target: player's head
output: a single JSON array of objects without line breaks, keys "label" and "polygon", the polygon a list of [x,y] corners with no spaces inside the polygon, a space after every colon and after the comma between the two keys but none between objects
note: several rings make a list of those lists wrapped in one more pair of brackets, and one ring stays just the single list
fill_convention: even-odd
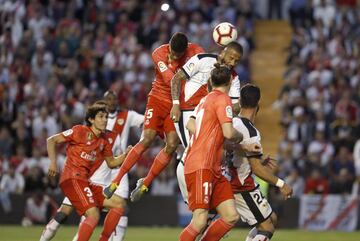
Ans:
[{"label": "player's head", "polygon": [[211,85],[213,88],[225,86],[228,87],[230,87],[231,77],[231,71],[228,67],[224,66],[218,66],[220,67],[215,67],[211,72],[211,77],[210,75],[211,81]]},{"label": "player's head", "polygon": [[230,68],[232,69],[233,68],[239,63],[243,54],[243,47],[238,43],[234,41],[232,42],[231,42],[220,52],[219,57],[220,64],[224,64]]},{"label": "player's head", "polygon": [[178,32],[171,37],[170,42],[170,54],[172,59],[178,59],[182,57],[185,53],[187,49],[188,45],[188,39],[184,33]]},{"label": "player's head", "polygon": [[85,121],[86,121],[86,125],[93,127],[98,130],[103,131],[106,129],[108,113],[106,103],[105,101],[101,100],[102,101],[97,101],[93,104],[88,107],[86,112]]},{"label": "player's head", "polygon": [[255,108],[253,109],[258,109],[258,106],[261,95],[259,87],[256,86],[252,84],[247,84],[241,88],[240,95],[240,102],[241,108],[245,108],[250,109]]},{"label": "player's head", "polygon": [[108,91],[106,91],[104,95],[104,99],[107,105],[107,110],[108,108],[109,113],[111,113],[115,112],[118,106],[118,100],[117,95],[114,91],[110,90]]}]

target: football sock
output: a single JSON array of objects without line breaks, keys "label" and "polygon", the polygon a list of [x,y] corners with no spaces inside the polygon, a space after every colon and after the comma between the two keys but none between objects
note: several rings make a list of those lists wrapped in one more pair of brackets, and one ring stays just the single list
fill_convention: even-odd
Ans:
[{"label": "football sock", "polygon": [[81,224],[79,228],[78,235],[78,241],[88,241],[90,238],[98,222],[98,219],[96,219],[90,216],[88,216]]},{"label": "football sock", "polygon": [[109,240],[110,241],[123,241],[124,239],[127,226],[128,222],[128,217],[126,216],[121,216],[121,217],[116,227],[114,232],[112,234]]},{"label": "football sock", "polygon": [[258,231],[256,227],[255,227],[251,229],[247,236],[245,241],[252,241],[252,239],[256,236],[257,232]]},{"label": "football sock", "polygon": [[232,224],[227,223],[223,218],[219,218],[211,224],[205,233],[202,237],[201,241],[217,241],[221,239],[224,235],[234,227],[234,225]]},{"label": "football sock", "polygon": [[118,174],[114,180],[111,182],[119,184],[123,176],[134,166],[137,161],[141,156],[146,149],[140,142],[133,147],[127,155],[124,161],[120,167],[119,173]]},{"label": "football sock", "polygon": [[181,233],[179,237],[179,241],[195,241],[197,236],[198,236],[200,232],[195,229],[192,225],[191,222]]},{"label": "football sock", "polygon": [[156,157],[147,175],[144,180],[144,184],[146,187],[150,187],[149,186],[155,177],[157,177],[163,169],[167,166],[171,159],[171,155],[169,155],[162,149],[158,155]]},{"label": "football sock", "polygon": [[54,218],[50,220],[48,224],[46,226],[40,238],[40,241],[48,241],[52,239],[55,235],[61,224],[65,222],[67,218],[67,216],[65,213],[61,212],[57,212],[54,217]]},{"label": "football sock", "polygon": [[[85,221],[86,217],[85,216],[81,216],[80,221],[78,226],[80,227],[83,222]],[[78,232],[79,228],[77,231],[77,232],[73,238],[72,241],[77,241],[78,239]]]},{"label": "football sock", "polygon": [[101,233],[99,241],[108,241],[109,238],[114,231],[119,222],[120,218],[124,213],[124,209],[122,208],[112,208],[110,210],[106,216],[102,233]]}]

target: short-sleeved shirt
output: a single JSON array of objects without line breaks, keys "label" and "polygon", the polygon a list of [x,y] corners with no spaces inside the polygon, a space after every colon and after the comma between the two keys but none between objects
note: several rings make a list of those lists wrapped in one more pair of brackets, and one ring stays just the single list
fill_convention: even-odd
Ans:
[{"label": "short-sleeved shirt", "polygon": [[[233,167],[230,168],[231,178],[231,182],[232,188],[234,192],[240,192],[252,190],[257,186],[252,176],[251,166],[250,165],[247,158],[249,157],[260,156],[263,154],[261,153],[253,153],[245,152],[235,151],[233,156],[232,163]],[[242,117],[234,117],[233,120],[233,127],[239,132],[243,134],[243,140],[240,144],[252,143],[256,143],[261,144],[261,138],[260,133],[249,119]]]},{"label": "short-sleeved shirt", "polygon": [[162,45],[153,51],[152,55],[152,59],[155,67],[155,79],[153,83],[151,93],[150,91],[149,96],[152,96],[166,102],[170,103],[172,102],[171,93],[171,80],[180,67],[181,67],[185,64],[187,60],[196,54],[204,52],[204,50],[199,46],[190,42],[186,51],[184,55],[180,59],[169,61],[170,48],[169,44]]},{"label": "short-sleeved shirt", "polygon": [[[193,110],[202,98],[208,94],[207,88],[207,84],[210,77],[211,72],[215,67],[214,65],[217,61],[218,55],[206,53],[202,53],[196,55],[192,57],[182,66],[182,70],[184,71],[187,76],[187,81],[183,82],[181,87],[180,102],[180,108],[183,110]],[[233,103],[239,102],[240,92],[240,82],[237,74],[234,70],[232,73],[232,78],[231,87],[229,93],[228,93]]]},{"label": "short-sleeved shirt", "polygon": [[68,143],[68,145],[66,150],[67,154],[67,159],[61,176],[60,183],[68,179],[76,179],[87,180],[102,163],[106,157],[109,157],[113,155],[112,150],[112,146],[108,138],[108,132],[104,133],[97,137],[91,129],[90,127],[83,125],[77,125],[72,128],[61,133]]},{"label": "short-sleeved shirt", "polygon": [[191,173],[200,169],[208,169],[212,171],[217,178],[221,175],[221,161],[223,150],[223,146],[224,138],[222,130],[222,124],[232,122],[232,111],[231,100],[227,94],[217,90],[214,90],[205,97],[199,103],[194,112],[196,126],[194,134],[191,141],[185,163],[184,174]]}]

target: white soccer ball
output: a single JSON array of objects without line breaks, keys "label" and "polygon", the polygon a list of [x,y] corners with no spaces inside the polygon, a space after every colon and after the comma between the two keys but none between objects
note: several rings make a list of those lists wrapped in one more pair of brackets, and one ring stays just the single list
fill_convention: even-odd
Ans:
[{"label": "white soccer ball", "polygon": [[215,42],[216,43],[221,46],[223,47],[230,43],[231,42],[236,40],[237,38],[237,31],[235,27],[230,23],[226,22],[222,22],[215,27],[213,31],[213,38]]}]

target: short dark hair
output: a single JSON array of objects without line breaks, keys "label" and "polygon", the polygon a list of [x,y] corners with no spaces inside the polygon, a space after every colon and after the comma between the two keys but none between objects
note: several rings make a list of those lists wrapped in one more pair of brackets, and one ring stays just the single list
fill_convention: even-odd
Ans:
[{"label": "short dark hair", "polygon": [[246,84],[241,88],[240,95],[240,104],[242,108],[256,108],[258,105],[261,95],[259,87],[256,86],[252,84]]},{"label": "short dark hair", "polygon": [[171,50],[177,53],[184,53],[186,50],[188,46],[188,39],[186,35],[185,34],[181,32],[177,32],[172,36],[170,40],[170,44]]},{"label": "short dark hair", "polygon": [[230,42],[230,43],[226,45],[225,49],[234,49],[234,50],[242,55],[243,55],[243,49],[242,45],[241,45],[237,42],[234,41]]},{"label": "short dark hair", "polygon": [[215,87],[226,85],[230,83],[231,79],[231,71],[228,67],[224,66],[218,66],[220,67],[215,67],[211,72],[211,84],[214,88]]},{"label": "short dark hair", "polygon": [[87,126],[91,126],[91,121],[90,123],[89,119],[95,119],[96,115],[100,112],[104,112],[104,113],[108,114],[108,112],[106,106],[106,102],[102,100],[98,100],[100,101],[97,101],[93,104],[88,107],[86,113],[85,117],[85,121]]}]

